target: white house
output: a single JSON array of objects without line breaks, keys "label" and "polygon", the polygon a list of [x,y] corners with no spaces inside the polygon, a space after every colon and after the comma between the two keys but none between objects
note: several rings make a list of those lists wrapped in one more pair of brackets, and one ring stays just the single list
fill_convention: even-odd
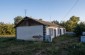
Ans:
[{"label": "white house", "polygon": [[21,40],[25,40],[38,41],[48,41],[52,42],[52,40],[55,36],[56,37],[60,35],[63,35],[65,32],[65,28],[62,27],[53,23],[47,22],[48,21],[38,20],[28,17],[26,17],[22,20],[15,26],[16,30],[16,38]]}]

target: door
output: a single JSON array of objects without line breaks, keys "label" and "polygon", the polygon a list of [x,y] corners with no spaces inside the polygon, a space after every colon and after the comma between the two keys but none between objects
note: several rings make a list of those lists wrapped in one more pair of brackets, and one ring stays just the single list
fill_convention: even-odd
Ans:
[{"label": "door", "polygon": [[54,37],[56,37],[56,29],[54,29]]},{"label": "door", "polygon": [[62,31],[60,28],[60,36]]}]

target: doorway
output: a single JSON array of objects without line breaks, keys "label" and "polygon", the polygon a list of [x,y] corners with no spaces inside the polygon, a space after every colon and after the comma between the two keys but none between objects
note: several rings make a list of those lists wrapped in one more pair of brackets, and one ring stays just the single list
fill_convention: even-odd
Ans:
[{"label": "doorway", "polygon": [[62,30],[60,29],[60,36],[62,33],[61,34]]},{"label": "doorway", "polygon": [[54,29],[54,37],[56,37],[56,29]]}]

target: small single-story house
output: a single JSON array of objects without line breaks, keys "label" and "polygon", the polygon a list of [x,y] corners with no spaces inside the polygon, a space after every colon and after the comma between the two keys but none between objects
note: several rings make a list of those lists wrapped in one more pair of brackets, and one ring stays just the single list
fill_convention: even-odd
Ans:
[{"label": "small single-story house", "polygon": [[16,31],[16,38],[21,40],[25,40],[38,41],[50,41],[51,42],[53,38],[59,36],[59,35],[63,35],[66,31],[65,28],[50,22],[45,21],[41,20],[34,19],[30,17],[26,17],[20,21],[15,27]]}]

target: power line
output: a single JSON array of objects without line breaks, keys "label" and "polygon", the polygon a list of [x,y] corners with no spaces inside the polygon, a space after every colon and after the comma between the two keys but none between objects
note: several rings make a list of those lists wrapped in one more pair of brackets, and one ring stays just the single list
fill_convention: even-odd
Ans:
[{"label": "power line", "polygon": [[77,4],[79,1],[80,0],[76,0],[72,7],[70,8],[64,17],[65,19],[66,17],[72,10]]}]

